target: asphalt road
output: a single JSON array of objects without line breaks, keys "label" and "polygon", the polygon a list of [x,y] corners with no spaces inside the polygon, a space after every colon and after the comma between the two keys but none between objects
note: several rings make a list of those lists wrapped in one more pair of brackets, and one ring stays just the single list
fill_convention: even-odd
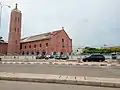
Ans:
[{"label": "asphalt road", "polygon": [[120,67],[106,67],[106,68],[94,66],[80,66],[64,65],[42,65],[36,64],[30,65],[32,64],[22,64],[24,65],[20,64],[22,65],[18,64],[20,65],[16,64],[0,64],[0,72],[17,72],[21,73],[19,72],[26,73],[34,73],[45,74],[49,74],[64,75],[79,76],[100,77],[105,77],[116,78],[120,78]]},{"label": "asphalt road", "polygon": [[37,83],[25,82],[21,82],[7,81],[0,81],[0,90],[120,90],[120,88],[114,88],[100,87],[86,86],[71,85],[57,84],[53,84],[41,83]]}]

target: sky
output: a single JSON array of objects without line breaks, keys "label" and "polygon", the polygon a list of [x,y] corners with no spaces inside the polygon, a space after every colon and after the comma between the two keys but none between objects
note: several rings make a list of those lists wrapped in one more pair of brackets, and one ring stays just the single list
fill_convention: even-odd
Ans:
[{"label": "sky", "polygon": [[8,40],[9,24],[10,13],[13,8],[14,10],[15,4],[16,3],[18,3],[18,7],[20,11],[21,9],[22,15],[22,33],[21,31],[22,37],[24,37],[34,35],[42,33],[49,32],[59,29],[63,26],[68,34],[73,40],[73,46],[79,46],[84,47],[82,46],[100,47],[104,46],[105,43],[108,46],[112,46],[112,45],[116,46],[120,45],[120,9],[119,11],[120,5],[120,0],[1,0],[3,5],[9,5],[12,7],[10,8],[4,6],[2,9],[2,19],[1,21],[2,25],[0,32],[0,36],[4,36],[3,37],[6,41]]}]

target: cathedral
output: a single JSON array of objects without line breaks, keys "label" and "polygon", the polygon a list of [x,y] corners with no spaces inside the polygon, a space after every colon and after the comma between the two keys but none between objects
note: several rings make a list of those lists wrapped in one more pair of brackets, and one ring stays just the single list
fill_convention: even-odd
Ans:
[{"label": "cathedral", "polygon": [[8,54],[6,55],[12,54],[29,55],[33,55],[45,53],[43,54],[50,54],[63,53],[68,54],[66,53],[71,54],[72,52],[72,40],[65,31],[63,26],[61,29],[54,31],[49,32],[36,35],[32,36],[24,37],[26,38],[21,38],[22,16],[22,12],[18,9],[18,5],[16,4],[15,8],[11,11],[10,20],[9,33],[8,38],[8,42],[0,42],[0,54]]}]

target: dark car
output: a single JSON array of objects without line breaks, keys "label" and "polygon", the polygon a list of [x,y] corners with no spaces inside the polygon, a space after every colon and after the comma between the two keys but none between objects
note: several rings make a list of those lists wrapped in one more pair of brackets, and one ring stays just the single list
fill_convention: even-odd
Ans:
[{"label": "dark car", "polygon": [[99,54],[93,54],[95,55],[91,55],[82,59],[84,60],[82,61],[87,62],[85,61],[92,62],[90,61],[100,62],[101,60],[101,62],[105,61],[105,57],[103,55]]},{"label": "dark car", "polygon": [[0,60],[1,61],[2,61],[1,57]]}]

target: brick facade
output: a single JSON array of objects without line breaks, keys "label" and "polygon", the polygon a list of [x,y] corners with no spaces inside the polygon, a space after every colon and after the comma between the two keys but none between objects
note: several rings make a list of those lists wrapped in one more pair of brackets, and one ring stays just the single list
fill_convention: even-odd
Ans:
[{"label": "brick facade", "polygon": [[7,50],[8,44],[6,43],[0,43],[0,54],[3,54],[1,55],[6,54],[7,54]]},{"label": "brick facade", "polygon": [[[59,31],[52,32],[50,36],[50,39],[34,41],[30,42],[21,43],[21,53],[24,54],[40,54],[44,52],[47,54],[60,53],[66,53],[64,54],[70,53],[68,54],[72,53],[72,40],[68,37],[67,33],[63,30],[59,30]],[[60,33],[55,33],[58,32]]]},{"label": "brick facade", "polygon": [[7,53],[10,54],[8,53],[12,54],[16,53],[19,54],[20,52],[20,48],[21,34],[21,14],[22,16],[21,12],[17,9],[17,3],[15,9],[12,10],[10,20],[9,36],[8,39],[8,49]]}]

